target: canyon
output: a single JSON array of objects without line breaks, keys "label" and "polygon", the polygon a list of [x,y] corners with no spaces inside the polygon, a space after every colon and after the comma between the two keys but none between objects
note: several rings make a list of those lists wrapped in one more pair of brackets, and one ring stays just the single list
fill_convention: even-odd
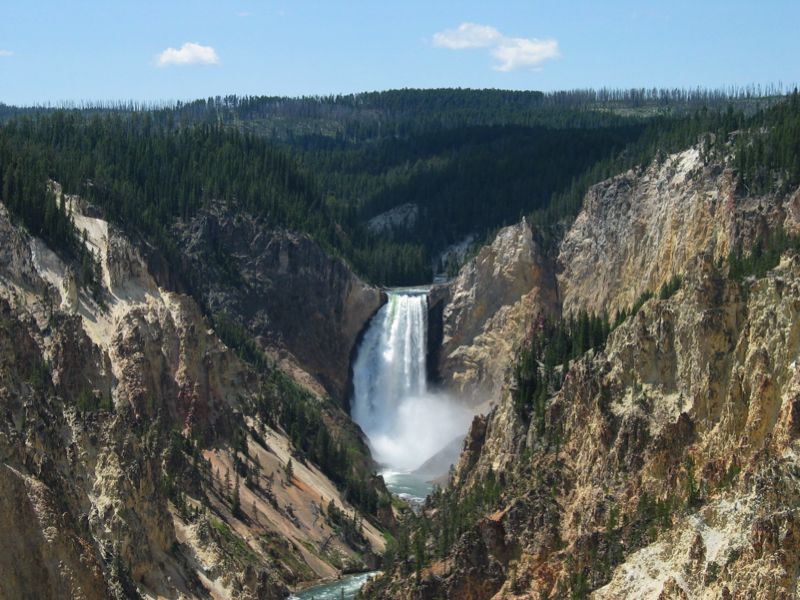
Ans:
[{"label": "canyon", "polygon": [[[368,596],[380,598],[736,598],[792,598],[800,593],[796,502],[800,495],[797,465],[800,331],[800,256],[790,251],[766,275],[738,280],[728,275],[734,248],[753,248],[772,231],[798,232],[798,191],[761,197],[742,196],[725,159],[708,158],[700,146],[662,158],[593,186],[556,252],[544,253],[535,243],[537,229],[524,222],[501,231],[457,276],[443,311],[444,328],[440,367],[445,382],[456,389],[474,389],[491,410],[473,422],[449,486],[422,508],[427,517],[410,535],[426,537],[431,558],[422,566],[400,558],[386,578],[368,586]],[[603,344],[563,366],[559,386],[535,415],[521,415],[515,400],[519,381],[514,371],[517,353],[550,319],[601,310],[626,312]],[[487,496],[492,499],[466,522],[447,551],[436,551],[456,507]],[[680,286],[672,292],[666,285],[678,275]]]},{"label": "canyon", "polygon": [[[508,598],[792,598],[800,594],[800,468],[800,256],[788,241],[767,268],[742,273],[741,263],[800,233],[800,189],[749,193],[730,144],[721,152],[702,139],[682,150],[664,154],[589,186],[574,217],[544,224],[535,215],[499,229],[448,281],[417,288],[377,287],[361,278],[343,252],[350,240],[338,224],[330,227],[341,246],[274,225],[266,215],[229,201],[211,200],[170,220],[164,229],[178,253],[115,224],[103,208],[49,180],[48,191],[79,234],[80,248],[73,255],[29,231],[0,203],[0,522],[6,543],[0,554],[0,598],[276,598],[353,573],[340,590],[375,573],[360,593],[369,598],[498,600]],[[369,224],[382,235],[401,235],[425,220],[422,206],[405,204]],[[570,343],[585,324],[584,346],[555,360],[546,356],[555,343]],[[458,257],[469,253],[457,231]]]},{"label": "canyon", "polygon": [[[252,289],[268,297],[269,321],[264,306],[253,306],[252,296],[239,296],[206,272],[208,303],[239,309],[241,326],[265,337],[266,369],[255,369],[221,340],[193,297],[161,287],[154,273],[166,281],[170,273],[151,270],[138,247],[76,196],[64,196],[72,218],[100,264],[102,292],[97,298],[78,288],[73,268],[43,243],[16,226],[0,206],[0,345],[0,388],[4,417],[0,431],[0,492],[5,549],[0,557],[0,598],[216,597],[284,598],[290,585],[374,566],[385,543],[376,505],[371,516],[345,498],[342,485],[301,454],[279,422],[279,397],[288,395],[313,407],[309,409],[353,456],[353,472],[388,505],[388,492],[371,474],[371,459],[359,433],[333,397],[345,389],[349,358],[359,330],[381,303],[380,292],[357,279],[342,263],[329,258],[307,237],[261,231],[242,252],[241,261],[257,265],[242,275],[253,280]],[[294,306],[297,293],[327,299],[328,319],[312,313],[299,335],[289,320],[275,322],[276,306]],[[332,357],[336,347],[335,380],[304,348],[309,335]],[[197,225],[190,252],[200,255],[211,225]],[[59,202],[63,196],[58,183],[52,183]],[[238,225],[258,228],[253,220]]]}]

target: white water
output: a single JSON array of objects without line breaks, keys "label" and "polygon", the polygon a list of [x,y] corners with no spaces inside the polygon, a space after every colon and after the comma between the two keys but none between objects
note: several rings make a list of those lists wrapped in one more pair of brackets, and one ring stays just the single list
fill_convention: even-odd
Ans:
[{"label": "white water", "polygon": [[471,419],[471,413],[441,393],[428,391],[426,367],[427,335],[427,296],[425,290],[401,290],[388,293],[387,303],[372,320],[359,349],[354,366],[354,396],[352,406],[352,416],[368,437],[374,458],[390,472],[407,473],[414,470],[458,436],[465,434]]}]

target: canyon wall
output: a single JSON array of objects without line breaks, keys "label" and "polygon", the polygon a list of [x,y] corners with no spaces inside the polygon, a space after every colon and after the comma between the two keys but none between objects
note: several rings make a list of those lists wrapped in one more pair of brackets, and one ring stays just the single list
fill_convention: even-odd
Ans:
[{"label": "canyon wall", "polygon": [[438,371],[443,384],[464,401],[476,406],[487,406],[501,389],[505,371],[524,334],[537,314],[553,317],[559,314],[555,275],[553,262],[545,255],[530,226],[524,221],[499,232],[492,244],[481,249],[478,255],[465,265],[450,286],[449,300],[443,310],[443,332]]},{"label": "canyon wall", "polygon": [[[318,340],[317,352],[337,346],[338,362],[327,377],[311,353],[292,357],[301,385],[277,369],[255,370],[220,339],[194,298],[159,287],[136,245],[76,197],[64,198],[74,222],[98,262],[99,289],[92,295],[70,263],[14,224],[0,203],[0,517],[5,542],[0,550],[0,598],[110,598],[153,597],[284,598],[288,586],[336,575],[343,569],[372,568],[385,543],[375,518],[359,513],[336,482],[303,454],[280,426],[274,413],[282,395],[290,393],[319,412],[332,436],[361,458],[350,467],[389,504],[381,481],[370,482],[372,468],[365,445],[343,411],[323,398],[323,383],[335,389],[346,381],[349,345],[381,300],[378,292],[364,285],[339,262],[329,259],[305,237],[282,234],[247,242],[264,251],[244,272],[251,292],[237,304],[221,291],[220,305],[235,311],[246,304],[242,318],[262,319],[287,346],[271,346],[273,338],[262,340],[264,353],[275,357],[292,345]],[[312,301],[291,297],[298,290],[281,289],[299,278],[311,282],[302,290]],[[293,301],[299,322],[279,327]],[[282,296],[257,305],[258,294],[270,290]],[[344,526],[359,514],[358,530]],[[210,271],[209,294],[217,289]],[[274,283],[257,287],[264,277]]]},{"label": "canyon wall", "polygon": [[180,242],[187,265],[198,283],[198,292],[213,314],[223,314],[234,320],[265,347],[273,349],[276,358],[289,369],[306,372],[306,381],[319,393],[327,393],[342,406],[347,406],[349,387],[348,376],[351,356],[360,332],[386,299],[381,292],[358,278],[341,259],[331,257],[307,235],[270,229],[260,220],[220,204],[213,204],[189,221],[176,224],[174,230]]},{"label": "canyon wall", "polygon": [[[443,558],[436,557],[414,579],[398,576],[407,565],[370,588],[372,596],[382,598],[654,598],[792,598],[800,592],[798,452],[800,428],[800,256],[790,250],[765,277],[730,278],[727,257],[736,246],[749,250],[759,238],[781,226],[791,233],[798,231],[797,192],[784,196],[740,197],[735,173],[694,148],[598,184],[587,193],[583,209],[559,245],[558,258],[546,267],[528,262],[519,278],[522,298],[514,314],[516,330],[494,322],[497,302],[506,307],[510,285],[497,275],[520,264],[517,248],[498,255],[502,238],[461,271],[445,314],[450,316],[449,340],[464,341],[458,352],[481,358],[470,372],[451,370],[449,383],[455,390],[474,385],[495,407],[475,419],[446,495],[428,506],[433,526],[456,505],[485,497],[487,482],[499,483],[498,500],[467,525]],[[550,392],[541,413],[523,414],[516,405],[513,348],[525,339],[525,326],[539,315],[626,310],[646,290],[655,294],[611,332],[606,343],[564,366],[561,385]],[[498,359],[503,353],[502,386],[487,390],[483,376]],[[502,336],[509,349],[480,355],[481,337]],[[660,297],[658,289],[674,275],[682,276],[678,291]],[[480,283],[473,283],[482,263],[492,265]],[[524,290],[544,288],[553,292],[525,298]],[[525,223],[500,233],[524,232]]]}]

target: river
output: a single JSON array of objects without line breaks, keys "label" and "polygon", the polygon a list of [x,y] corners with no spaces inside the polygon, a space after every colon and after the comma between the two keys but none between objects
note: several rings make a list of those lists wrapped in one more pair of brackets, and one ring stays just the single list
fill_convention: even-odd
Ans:
[{"label": "river", "polygon": [[350,600],[354,598],[357,593],[368,579],[376,574],[376,572],[369,572],[360,574],[348,575],[344,576],[340,579],[329,583],[322,584],[308,588],[291,596],[288,600]]}]

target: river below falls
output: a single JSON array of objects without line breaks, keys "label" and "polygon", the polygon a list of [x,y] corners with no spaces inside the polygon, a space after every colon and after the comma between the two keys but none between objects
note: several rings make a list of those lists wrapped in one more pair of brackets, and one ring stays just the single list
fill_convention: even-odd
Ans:
[{"label": "river below falls", "polygon": [[310,587],[289,597],[289,600],[340,600],[343,598],[346,600],[352,600],[369,578],[375,576],[377,572],[370,572],[351,575],[345,575],[341,579],[331,582]]},{"label": "river below falls", "polygon": [[387,470],[380,473],[384,480],[389,491],[413,505],[421,505],[433,489],[433,484],[427,481],[422,477],[411,472],[407,472],[392,470]]}]

